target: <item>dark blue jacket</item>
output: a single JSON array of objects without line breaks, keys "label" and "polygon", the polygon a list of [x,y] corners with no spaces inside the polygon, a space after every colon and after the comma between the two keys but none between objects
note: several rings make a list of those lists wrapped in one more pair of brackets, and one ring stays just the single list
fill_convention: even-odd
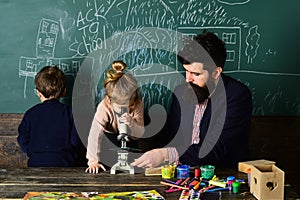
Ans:
[{"label": "dark blue jacket", "polygon": [[[185,84],[180,85],[174,90],[173,99],[167,121],[162,131],[150,138],[145,138],[138,142],[141,149],[146,150],[168,146],[174,146],[178,150],[181,163],[193,166],[210,164],[220,168],[237,167],[237,162],[247,160],[249,155],[249,147],[250,127],[252,111],[252,98],[250,90],[242,83],[228,76],[222,74],[215,91],[209,100],[200,125],[200,144],[191,144],[191,140],[193,125],[193,121],[195,105],[190,103],[185,100],[187,94],[184,93]],[[187,98],[192,98],[192,94],[191,96]]]},{"label": "dark blue jacket", "polygon": [[17,139],[20,146],[21,150],[27,154],[29,158],[28,163],[28,167],[58,167],[81,166],[87,166],[87,160],[85,159],[86,149],[80,139],[76,130],[71,109],[66,105],[61,103],[57,100],[47,100],[42,103],[36,105],[31,108],[25,113],[20,125],[19,124],[18,130],[19,134]]}]

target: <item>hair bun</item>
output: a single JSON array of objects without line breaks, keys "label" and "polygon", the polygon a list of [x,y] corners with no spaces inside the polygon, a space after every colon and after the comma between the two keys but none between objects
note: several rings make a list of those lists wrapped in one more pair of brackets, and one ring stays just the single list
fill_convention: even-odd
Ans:
[{"label": "hair bun", "polygon": [[126,64],[122,61],[114,61],[112,64],[112,68],[118,73],[122,73],[122,71],[126,68]]},{"label": "hair bun", "polygon": [[112,64],[112,69],[109,69],[106,73],[107,78],[105,79],[104,83],[104,87],[106,87],[107,83],[118,80],[123,75],[123,71],[126,67],[126,64],[122,61],[114,61]]}]

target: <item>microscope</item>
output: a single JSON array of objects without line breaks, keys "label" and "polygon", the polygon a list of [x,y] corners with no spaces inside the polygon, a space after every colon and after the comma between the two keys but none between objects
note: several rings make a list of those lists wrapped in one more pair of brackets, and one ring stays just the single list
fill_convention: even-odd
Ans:
[{"label": "microscope", "polygon": [[[129,140],[128,132],[128,128],[126,124],[124,123],[120,123],[118,120],[119,134],[117,138],[117,139],[121,141],[121,149],[118,150],[118,162],[112,166],[111,171],[110,169],[110,174],[116,174],[117,171],[128,172],[128,170],[130,174],[134,174],[134,167],[128,164],[127,160],[128,156],[128,152],[126,144]],[[120,116],[127,112],[127,109],[125,108],[121,108],[121,114]]]}]

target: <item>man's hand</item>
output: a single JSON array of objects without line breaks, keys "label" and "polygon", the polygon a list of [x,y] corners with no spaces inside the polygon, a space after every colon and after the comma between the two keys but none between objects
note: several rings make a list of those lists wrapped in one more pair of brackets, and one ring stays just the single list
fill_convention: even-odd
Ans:
[{"label": "man's hand", "polygon": [[99,168],[100,168],[104,171],[106,171],[105,167],[101,164],[97,163],[95,164],[93,164],[88,167],[85,171],[85,172],[90,173],[95,173],[93,174],[98,173],[99,173]]},{"label": "man's hand", "polygon": [[155,149],[148,151],[145,153],[140,157],[136,159],[135,160],[135,161],[130,164],[133,166],[141,167],[143,168],[156,167],[162,164],[166,161],[168,160],[168,152],[166,148],[158,148],[160,149]]}]

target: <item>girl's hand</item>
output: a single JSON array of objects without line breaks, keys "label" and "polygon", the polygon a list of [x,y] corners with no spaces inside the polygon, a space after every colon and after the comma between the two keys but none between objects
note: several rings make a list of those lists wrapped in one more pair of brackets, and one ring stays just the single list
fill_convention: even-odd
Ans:
[{"label": "girl's hand", "polygon": [[125,113],[119,118],[119,122],[124,123],[130,127],[132,126],[132,122],[133,120],[129,114],[130,113]]},{"label": "girl's hand", "polygon": [[88,167],[85,171],[85,172],[90,173],[95,173],[93,174],[98,173],[99,173],[99,168],[100,168],[104,171],[106,171],[105,167],[101,164],[97,163],[95,164],[93,164]]}]

